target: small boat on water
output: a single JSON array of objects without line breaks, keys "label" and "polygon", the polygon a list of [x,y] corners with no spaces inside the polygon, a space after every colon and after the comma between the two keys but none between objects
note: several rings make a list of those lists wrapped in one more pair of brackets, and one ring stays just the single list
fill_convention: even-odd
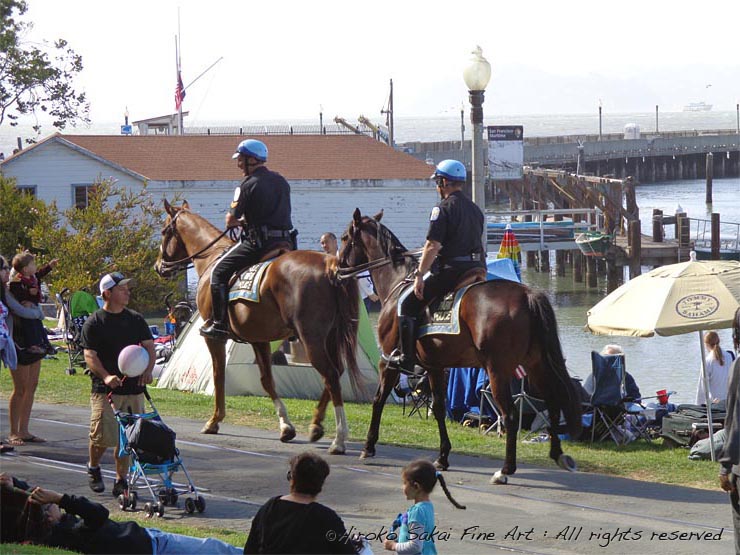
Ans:
[{"label": "small boat on water", "polygon": [[585,256],[596,257],[604,257],[611,243],[612,239],[611,235],[596,231],[589,231],[578,235],[577,235],[575,239],[576,244]]},{"label": "small boat on water", "polygon": [[708,104],[704,102],[694,102],[688,104],[683,107],[683,112],[706,112],[711,110],[713,106],[712,104]]},{"label": "small boat on water", "polygon": [[[719,260],[732,261],[740,261],[740,250],[729,248],[720,248],[719,256]],[[695,246],[694,251],[695,249],[697,260],[711,260],[711,247]]]}]

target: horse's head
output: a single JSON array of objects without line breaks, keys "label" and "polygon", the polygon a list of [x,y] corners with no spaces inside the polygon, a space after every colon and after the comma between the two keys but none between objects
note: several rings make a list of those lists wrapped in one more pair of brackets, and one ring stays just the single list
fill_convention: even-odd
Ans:
[{"label": "horse's head", "polygon": [[189,204],[185,200],[180,207],[171,206],[165,198],[164,205],[167,216],[161,232],[162,238],[159,255],[155,264],[155,271],[162,277],[169,277],[180,270],[186,269],[190,261],[184,244],[177,230],[177,220],[181,214],[189,210]]},{"label": "horse's head", "polygon": [[360,211],[357,207],[353,214],[353,218],[341,239],[341,247],[339,257],[339,263],[341,267],[352,267],[377,259],[389,258],[396,264],[404,261],[403,254],[406,250],[392,232],[380,222],[383,216],[383,210],[372,217],[362,216]]}]

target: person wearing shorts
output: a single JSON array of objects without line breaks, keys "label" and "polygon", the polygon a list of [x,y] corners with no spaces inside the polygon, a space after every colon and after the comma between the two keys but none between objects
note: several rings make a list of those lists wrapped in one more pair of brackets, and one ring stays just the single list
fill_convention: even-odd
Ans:
[{"label": "person wearing shorts", "polygon": [[[123,412],[140,413],[144,412],[146,385],[152,382],[152,371],[155,360],[154,343],[150,329],[142,315],[127,308],[130,298],[129,281],[120,272],[104,275],[100,282],[100,291],[105,305],[86,320],[81,333],[81,343],[84,349],[85,360],[92,379],[88,475],[90,488],[97,493],[103,492],[105,488],[100,467],[100,460],[107,449],[113,447],[116,464],[116,477],[112,496],[116,497],[128,489],[126,478],[129,466],[129,456],[119,457],[119,428],[108,399],[109,393],[115,407]],[[149,364],[141,376],[134,378],[124,377],[118,366],[118,355],[128,345],[142,345],[149,353]]]}]

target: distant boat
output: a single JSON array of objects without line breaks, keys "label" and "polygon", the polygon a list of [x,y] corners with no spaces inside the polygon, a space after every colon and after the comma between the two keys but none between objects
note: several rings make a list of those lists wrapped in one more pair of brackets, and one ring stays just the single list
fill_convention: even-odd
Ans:
[{"label": "distant boat", "polygon": [[711,110],[713,106],[712,104],[708,104],[704,102],[693,102],[695,103],[690,103],[684,106],[683,109],[684,112],[706,112]]}]

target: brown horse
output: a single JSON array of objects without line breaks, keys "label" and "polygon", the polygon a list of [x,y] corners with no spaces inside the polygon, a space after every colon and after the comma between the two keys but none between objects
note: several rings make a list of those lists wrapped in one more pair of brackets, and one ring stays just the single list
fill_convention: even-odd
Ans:
[{"label": "brown horse", "polygon": [[[440,432],[440,453],[435,463],[438,468],[447,469],[451,446],[445,424],[446,387],[443,369],[447,367],[485,367],[496,401],[503,413],[506,426],[506,454],[503,468],[492,477],[492,483],[506,483],[506,476],[516,472],[516,443],[518,422],[515,416],[510,384],[514,372],[518,365],[523,365],[532,384],[543,394],[553,427],[550,431],[550,455],[562,468],[575,469],[573,459],[563,454],[557,431],[561,410],[565,416],[569,430],[575,436],[579,434],[581,425],[581,407],[563,359],[554,312],[546,295],[516,282],[497,280],[474,285],[465,293],[460,304],[460,333],[456,335],[427,335],[417,342],[418,363],[427,371],[433,395],[433,412]],[[405,279],[416,270],[417,263],[391,231],[380,223],[382,213],[373,218],[363,217],[357,208],[345,235],[340,256],[340,267],[370,266],[371,276],[382,303],[378,324],[378,333],[384,357],[396,349],[398,338],[397,301]],[[372,419],[361,458],[374,457],[383,407],[399,376],[398,370],[389,367],[383,358],[380,367],[381,373],[380,382],[373,404]]]},{"label": "brown horse", "polygon": [[[310,361],[323,378],[326,386],[320,398],[309,429],[310,441],[316,441],[324,435],[322,424],[329,398],[335,407],[336,436],[329,450],[333,454],[344,454],[348,430],[339,379],[346,365],[349,369],[352,388],[359,392],[363,386],[356,360],[357,320],[359,296],[357,286],[351,279],[338,283],[334,278],[337,258],[313,251],[292,251],[281,255],[268,267],[260,285],[260,303],[238,301],[230,303],[229,314],[231,329],[238,339],[252,344],[260,371],[262,386],[273,401],[279,418],[280,441],[289,441],[297,435],[283,403],[276,393],[271,367],[270,342],[291,337],[298,337],[304,345]],[[210,271],[217,259],[234,243],[205,219],[189,210],[187,201],[180,207],[171,206],[166,200],[164,204],[167,216],[163,230],[159,256],[154,268],[164,278],[187,267],[191,260],[199,277],[197,292],[197,307],[204,320],[211,316]],[[225,418],[225,342],[205,339],[212,359],[215,394],[215,412],[203,429],[202,433],[218,433],[219,423]]]}]

